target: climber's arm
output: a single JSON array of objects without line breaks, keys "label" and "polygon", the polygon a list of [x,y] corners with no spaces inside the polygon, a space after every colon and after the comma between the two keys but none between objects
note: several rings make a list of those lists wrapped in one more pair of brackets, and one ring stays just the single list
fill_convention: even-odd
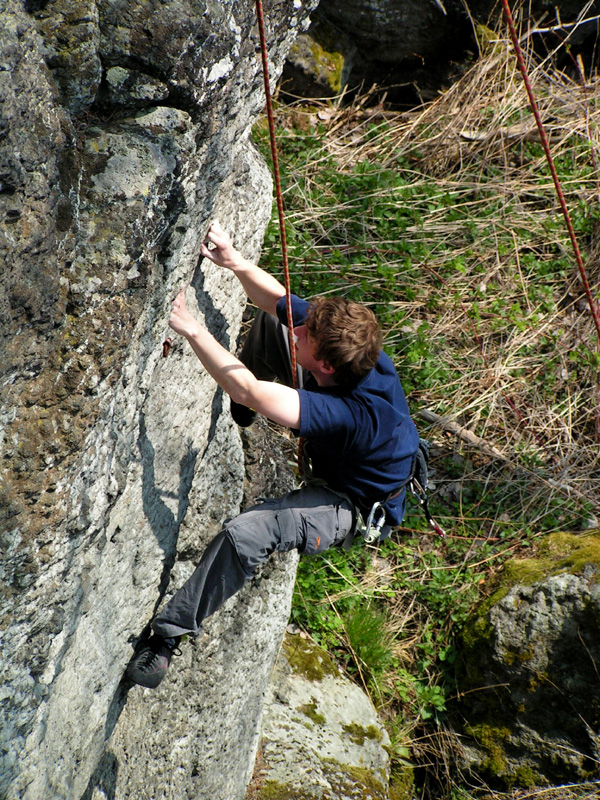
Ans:
[{"label": "climber's arm", "polygon": [[237,276],[250,300],[257,306],[268,313],[275,315],[277,302],[285,293],[285,288],[278,280],[262,269],[243,257],[233,246],[230,238],[223,230],[218,222],[214,221],[209,228],[205,242],[201,246],[202,255],[218,265],[231,270]]},{"label": "climber's arm", "polygon": [[204,326],[197,322],[187,309],[184,295],[185,289],[182,289],[174,300],[169,322],[171,328],[186,338],[207,371],[231,398],[235,402],[252,408],[278,423],[285,426],[298,429],[300,422],[300,399],[297,391],[284,385],[259,380],[233,355],[216,340]]}]

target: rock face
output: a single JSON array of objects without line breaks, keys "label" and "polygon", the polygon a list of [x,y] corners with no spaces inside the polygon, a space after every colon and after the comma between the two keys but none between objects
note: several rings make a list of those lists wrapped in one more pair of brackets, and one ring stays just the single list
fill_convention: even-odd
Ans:
[{"label": "rock face", "polygon": [[301,797],[306,799],[327,797],[331,800],[387,800],[389,781],[389,738],[368,698],[361,689],[342,675],[329,656],[314,643],[298,635],[287,635],[276,663],[266,700],[263,720],[261,752],[254,783],[247,797],[252,800]]},{"label": "rock face", "polygon": [[[186,283],[188,302],[224,345],[234,347],[245,301],[234,277],[200,260],[199,247],[210,219],[218,217],[247,257],[256,258],[271,206],[271,178],[249,139],[249,130],[264,103],[253,2],[61,0],[5,0],[0,17],[0,328],[0,427],[1,665],[0,796],[13,799],[187,797],[232,800],[242,795],[254,756],[263,691],[286,623],[295,560],[276,561],[206,625],[205,635],[192,644],[155,695],[121,681],[135,641],[163,601],[185,578],[225,516],[237,512],[242,494],[243,464],[240,438],[228,415],[228,402],[180,340],[166,359],[161,355],[171,297]],[[312,4],[289,1],[265,6],[271,62],[276,75]]]},{"label": "rock face", "polygon": [[[343,61],[339,79],[348,90],[368,91],[373,83],[388,88],[387,98],[399,102],[418,103],[439,88],[451,60],[463,60],[468,50],[476,52],[472,22],[462,0],[386,0],[321,0],[309,33],[310,37],[332,55],[331,64],[337,64],[334,54]],[[297,75],[289,67],[283,77],[297,86]],[[296,72],[302,68],[298,54],[294,54],[292,62]]]},{"label": "rock face", "polygon": [[[350,97],[354,92],[365,93],[374,85],[382,87],[375,97],[385,91],[387,100],[403,105],[413,105],[431,98],[478,54],[476,29],[478,25],[504,26],[503,10],[495,0],[348,0],[321,0],[307,35],[301,36],[293,48],[285,68],[283,82],[284,90],[291,95],[329,97],[339,94],[342,87]],[[544,55],[555,51],[561,39],[567,39],[570,48],[558,56],[559,65],[568,70],[573,68],[573,57],[582,54],[587,73],[596,69],[597,26],[596,20],[600,7],[598,0],[582,6],[578,0],[560,0],[551,4],[541,0],[532,0],[526,4],[511,3],[517,25],[537,31],[528,42]]]},{"label": "rock face", "polygon": [[542,544],[536,558],[509,562],[501,586],[469,624],[463,638],[463,670],[458,688],[462,698],[455,711],[467,768],[498,787],[578,783],[598,779],[600,750],[600,683],[597,676],[600,657],[600,531],[582,537],[555,534]]},{"label": "rock face", "polygon": [[[448,33],[455,26],[468,19],[464,5],[460,0],[424,0],[370,0],[366,2],[358,0],[322,0],[317,15],[318,20],[325,19],[351,37],[357,48],[361,58],[391,64],[432,57],[441,47],[445,51],[450,50]],[[464,31],[471,32],[465,26]]]}]

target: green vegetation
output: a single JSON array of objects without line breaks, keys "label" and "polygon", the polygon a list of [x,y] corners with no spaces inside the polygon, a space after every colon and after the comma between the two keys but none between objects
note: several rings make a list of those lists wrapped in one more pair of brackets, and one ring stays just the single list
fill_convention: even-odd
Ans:
[{"label": "green vegetation", "polygon": [[318,712],[316,700],[312,699],[310,703],[305,704],[297,709],[311,720],[313,724],[318,725],[322,725],[326,723],[326,719],[323,715]]},{"label": "green vegetation", "polygon": [[[458,637],[476,603],[495,586],[492,578],[510,555],[529,556],[544,534],[555,534],[540,550],[548,569],[574,567],[597,546],[589,540],[576,547],[556,531],[582,532],[598,512],[597,486],[600,475],[600,347],[578,276],[570,243],[526,98],[508,47],[498,49],[497,42],[469,73],[431,105],[403,115],[370,105],[365,97],[349,108],[298,105],[277,108],[278,144],[286,213],[286,230],[293,289],[305,295],[340,294],[372,305],[385,328],[385,348],[395,361],[422,436],[432,441],[432,512],[449,535],[444,542],[427,532],[421,510],[409,499],[404,526],[379,548],[356,546],[349,553],[335,551],[300,561],[292,619],[329,650],[368,691],[389,725],[392,757],[404,777],[407,761],[435,773],[435,790],[422,788],[423,797],[471,798],[448,773],[443,731]],[[535,72],[534,86],[593,291],[598,299],[600,236],[600,177],[597,170],[598,86],[586,87],[540,69]],[[280,262],[279,231],[275,215],[266,235],[263,264],[276,271]],[[260,124],[254,132],[258,145],[269,159],[267,126]],[[408,751],[406,741],[417,736],[422,744]],[[521,786],[530,786],[533,776],[522,775]]]},{"label": "green vegetation", "polygon": [[365,728],[355,723],[351,723],[344,726],[344,730],[354,743],[361,745],[363,744],[365,740],[372,740],[381,741],[382,737],[381,731],[376,726],[370,726]]},{"label": "green vegetation", "polygon": [[287,660],[294,672],[303,676],[311,681],[320,681],[328,675],[338,675],[338,669],[333,660],[324,651],[315,649],[310,642],[306,642],[299,636],[292,639],[284,639],[283,645]]}]

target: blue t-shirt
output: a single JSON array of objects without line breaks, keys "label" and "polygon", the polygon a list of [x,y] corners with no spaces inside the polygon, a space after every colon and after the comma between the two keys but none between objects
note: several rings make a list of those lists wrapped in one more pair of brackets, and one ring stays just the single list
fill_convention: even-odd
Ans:
[{"label": "blue t-shirt", "polygon": [[[333,489],[345,492],[353,499],[362,511],[367,513],[375,501],[382,501],[408,478],[419,439],[416,428],[410,417],[406,399],[391,359],[382,351],[376,364],[354,388],[320,387],[299,390],[300,400],[300,435],[305,438],[307,454],[311,457],[314,476],[326,481]],[[400,524],[404,513],[405,495],[403,490],[398,497],[386,502],[387,520],[392,525]],[[292,309],[295,326],[304,324],[310,303],[292,295]],[[281,322],[287,325],[285,296],[277,303],[277,315]]]}]

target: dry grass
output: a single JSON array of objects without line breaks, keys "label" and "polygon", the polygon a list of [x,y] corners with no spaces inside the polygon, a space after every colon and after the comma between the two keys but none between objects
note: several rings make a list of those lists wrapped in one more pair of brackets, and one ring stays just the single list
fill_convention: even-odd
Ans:
[{"label": "dry grass", "polygon": [[[378,221],[365,219],[364,253],[376,253],[399,276],[406,268],[405,252],[418,252],[419,243],[427,242],[427,259],[412,258],[411,278],[419,285],[416,299],[407,299],[400,290],[392,303],[396,313],[386,332],[386,343],[393,347],[427,322],[428,335],[445,367],[442,380],[416,392],[416,403],[460,423],[517,467],[523,467],[522,453],[527,452],[541,469],[545,487],[584,498],[597,508],[600,473],[600,389],[597,358],[584,365],[580,355],[600,352],[592,315],[583,291],[545,157],[529,146],[540,139],[509,42],[488,35],[481,58],[468,73],[434,102],[410,113],[396,113],[368,105],[368,96],[349,107],[297,108],[292,115],[293,124],[310,130],[324,125],[321,157],[317,154],[287,190],[295,198],[288,217],[294,226],[315,231],[317,261],[304,268],[313,280],[333,269],[327,263],[331,237],[344,238],[343,228],[356,211],[355,197],[333,207],[322,203],[310,187],[319,179],[319,163],[333,156],[342,174],[365,160],[387,171],[406,157],[412,167],[402,169],[422,207],[419,191],[428,192],[429,210],[402,232],[402,253],[396,240],[384,241],[376,235]],[[530,75],[555,160],[560,165],[563,189],[574,213],[597,208],[600,192],[599,155],[600,79],[573,80],[549,67],[532,67]],[[592,220],[579,244],[585,259],[588,279],[597,298],[600,284],[600,224]],[[346,282],[377,287],[382,279],[369,264],[354,267]],[[388,186],[372,191],[380,202],[400,203]],[[449,218],[441,198],[450,199],[455,213]],[[555,270],[552,265],[561,258],[572,266]],[[497,209],[492,219],[485,211],[492,201]],[[548,269],[531,270],[531,258]],[[281,124],[290,126],[290,111],[286,110]],[[518,308],[518,321],[509,310]],[[438,192],[431,196],[432,179]]]}]

